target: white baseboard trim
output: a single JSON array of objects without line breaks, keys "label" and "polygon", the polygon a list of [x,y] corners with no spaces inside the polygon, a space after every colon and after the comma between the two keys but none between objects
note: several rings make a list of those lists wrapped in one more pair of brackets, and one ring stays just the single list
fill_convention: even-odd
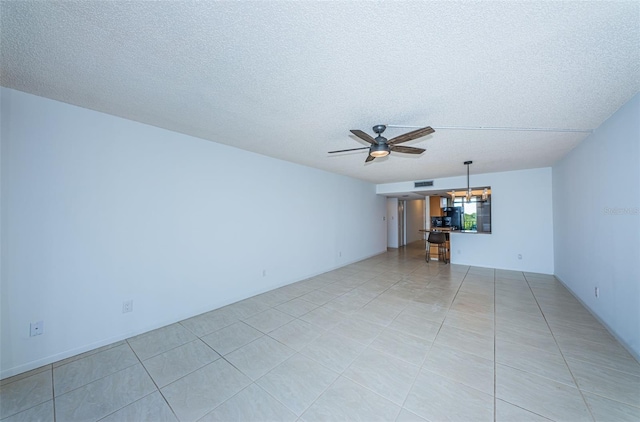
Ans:
[{"label": "white baseboard trim", "polygon": [[636,351],[627,344],[624,340],[620,338],[618,334],[603,320],[584,302],[580,298],[560,277],[554,274],[554,276],[582,305],[596,320],[602,324],[605,328],[640,364],[640,353]]}]

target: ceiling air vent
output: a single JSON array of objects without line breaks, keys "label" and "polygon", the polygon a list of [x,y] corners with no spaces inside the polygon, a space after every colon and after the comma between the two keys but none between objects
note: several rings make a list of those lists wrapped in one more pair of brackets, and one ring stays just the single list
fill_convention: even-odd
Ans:
[{"label": "ceiling air vent", "polygon": [[418,182],[414,182],[414,186],[415,188],[424,187],[432,187],[433,185],[433,181],[422,181]]}]

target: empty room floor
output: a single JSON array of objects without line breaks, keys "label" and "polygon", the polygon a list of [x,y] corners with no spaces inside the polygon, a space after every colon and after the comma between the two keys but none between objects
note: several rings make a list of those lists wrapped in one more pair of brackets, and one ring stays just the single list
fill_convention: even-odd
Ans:
[{"label": "empty room floor", "polygon": [[553,276],[446,264],[424,261],[424,243],[419,242],[252,298],[2,381],[0,389],[0,418],[5,421],[315,421],[320,420],[359,421],[640,421],[640,365]]}]

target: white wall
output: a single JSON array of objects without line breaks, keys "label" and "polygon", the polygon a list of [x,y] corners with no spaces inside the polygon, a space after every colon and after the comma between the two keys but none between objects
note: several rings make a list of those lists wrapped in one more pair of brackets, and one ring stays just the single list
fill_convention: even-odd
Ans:
[{"label": "white wall", "polygon": [[[386,251],[385,198],[376,195],[372,184],[250,153],[245,151],[3,88],[0,92],[2,141],[1,198],[1,378],[136,334]],[[29,322],[44,320],[44,335],[29,338]],[[122,301],[134,299],[134,313],[121,314]]]},{"label": "white wall", "polygon": [[[430,196],[426,196],[425,199],[425,223],[424,221],[425,228],[428,232],[431,228],[431,224],[430,205]],[[426,234],[425,233],[424,237],[425,241],[427,238]]]},{"label": "white wall", "polygon": [[406,200],[406,234],[407,244],[424,239],[424,234],[418,230],[425,230],[425,223],[424,212],[425,200]]},{"label": "white wall", "polygon": [[387,218],[387,247],[394,248],[399,248],[399,238],[398,215],[398,198],[389,198],[386,200]]},{"label": "white wall", "polygon": [[[451,263],[550,274],[554,272],[551,168],[545,168],[496,173],[474,174],[472,165],[470,181],[472,186],[492,186],[492,234],[451,233]],[[424,191],[445,190],[466,188],[466,175],[458,177],[436,179],[432,188]],[[377,193],[384,194],[417,191],[412,181],[377,185]],[[517,258],[518,254],[522,254],[522,259]]]},{"label": "white wall", "polygon": [[[637,95],[621,108],[592,134],[553,167],[553,179],[555,274],[635,355],[640,360],[640,112],[640,94]],[[600,293],[599,298],[595,298],[595,287],[599,287]]]}]

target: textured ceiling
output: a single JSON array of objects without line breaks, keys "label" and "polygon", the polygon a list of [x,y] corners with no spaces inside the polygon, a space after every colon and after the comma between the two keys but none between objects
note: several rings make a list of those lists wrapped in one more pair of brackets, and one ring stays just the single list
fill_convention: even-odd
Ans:
[{"label": "textured ceiling", "polygon": [[[589,134],[581,132],[454,130],[439,127],[505,127],[595,129],[640,89],[640,2],[576,2],[302,2],[15,2],[1,1],[1,85],[18,90],[123,117],[278,158],[377,183],[427,179],[466,174],[465,160],[473,160],[472,172],[480,173],[550,166]],[[436,127],[435,134],[404,144],[428,149],[420,156],[397,154],[364,165],[365,151],[330,156],[326,151],[364,146],[348,130],[361,129],[371,134],[374,124]],[[412,129],[389,128],[385,134],[390,138]]]}]

